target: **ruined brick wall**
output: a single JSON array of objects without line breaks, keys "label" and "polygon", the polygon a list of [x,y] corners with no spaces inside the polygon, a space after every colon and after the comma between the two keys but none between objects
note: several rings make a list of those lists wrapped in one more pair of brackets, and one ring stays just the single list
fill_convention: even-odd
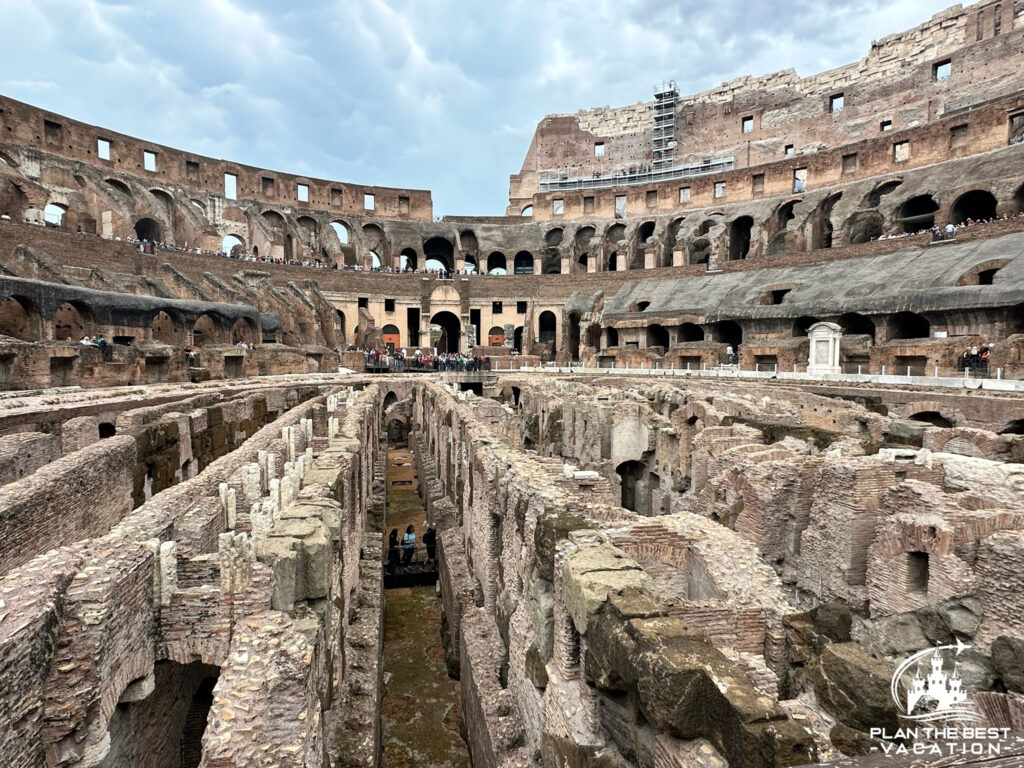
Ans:
[{"label": "ruined brick wall", "polygon": [[56,436],[42,433],[26,432],[0,437],[0,485],[5,485],[30,475],[41,467],[61,456],[60,440]]},{"label": "ruined brick wall", "polygon": [[128,437],[115,437],[53,461],[23,479],[0,488],[0,507],[6,510],[0,535],[5,543],[0,556],[0,573],[4,574],[53,548],[72,544],[86,538],[101,536],[131,511],[131,484],[137,450],[135,441]]}]

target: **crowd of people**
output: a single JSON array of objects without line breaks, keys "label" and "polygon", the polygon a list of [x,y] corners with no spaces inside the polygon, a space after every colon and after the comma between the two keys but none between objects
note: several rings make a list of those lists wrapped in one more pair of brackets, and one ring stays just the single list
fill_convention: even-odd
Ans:
[{"label": "crowd of people", "polygon": [[988,372],[988,362],[993,345],[985,344],[981,347],[973,346],[964,352],[961,358],[961,370],[969,370],[974,372],[983,373]]},{"label": "crowd of people", "polygon": [[[414,524],[409,524],[400,538],[398,528],[394,528],[389,532],[387,555],[387,574],[392,576],[400,574],[404,569],[413,566],[417,547],[417,540]],[[437,532],[435,523],[426,524],[422,539],[426,557],[423,566],[427,571],[437,568],[436,548],[437,544]]]},{"label": "crowd of people", "polygon": [[416,349],[411,355],[406,348],[393,350],[389,348],[366,349],[349,346],[348,351],[360,352],[365,356],[367,369],[387,369],[395,372],[410,371],[451,371],[466,372],[487,371],[491,369],[490,357],[455,353],[441,353],[437,354]]},{"label": "crowd of people", "polygon": [[1005,214],[1001,216],[982,219],[967,218],[960,224],[947,223],[943,228],[937,225],[911,232],[905,232],[893,234],[882,234],[875,239],[879,241],[904,238],[930,233],[933,241],[954,240],[958,232],[971,226],[1024,217],[1024,211],[1012,214]]}]

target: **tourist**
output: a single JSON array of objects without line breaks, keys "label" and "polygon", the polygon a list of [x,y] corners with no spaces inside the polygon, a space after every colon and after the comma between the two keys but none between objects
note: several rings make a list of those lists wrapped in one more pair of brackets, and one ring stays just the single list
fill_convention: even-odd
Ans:
[{"label": "tourist", "polygon": [[405,533],[402,538],[402,566],[409,565],[412,561],[415,550],[416,538],[413,525],[409,524],[406,529]]},{"label": "tourist", "polygon": [[426,549],[427,564],[428,568],[434,565],[436,557],[436,542],[437,538],[436,527],[436,523],[431,522],[424,533],[422,539]]},{"label": "tourist", "polygon": [[388,552],[387,571],[389,575],[395,575],[400,563],[400,552],[397,528],[393,528],[389,534],[388,545]]}]

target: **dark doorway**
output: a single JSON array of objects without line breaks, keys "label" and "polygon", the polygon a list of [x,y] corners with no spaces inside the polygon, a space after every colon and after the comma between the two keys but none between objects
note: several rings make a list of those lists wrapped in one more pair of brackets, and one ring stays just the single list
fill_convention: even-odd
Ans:
[{"label": "dark doorway", "polygon": [[[435,345],[439,354],[450,353],[456,353],[460,351],[461,324],[457,316],[446,310],[433,315],[430,322],[432,326],[440,326],[440,335],[437,339]],[[432,328],[431,336],[434,337],[435,332]]]},{"label": "dark doorway", "polygon": [[638,481],[642,476],[644,468],[640,462],[631,460],[622,463],[615,469],[621,480],[621,505],[631,511],[637,512]]}]

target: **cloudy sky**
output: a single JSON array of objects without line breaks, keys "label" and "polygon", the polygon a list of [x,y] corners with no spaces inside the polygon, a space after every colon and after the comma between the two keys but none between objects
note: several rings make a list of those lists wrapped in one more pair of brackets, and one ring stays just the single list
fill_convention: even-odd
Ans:
[{"label": "cloudy sky", "polygon": [[863,58],[872,40],[918,24],[952,0],[794,0],[769,3],[752,0],[504,0],[492,3],[479,0],[207,0],[0,0],[0,15],[5,27],[0,53],[0,93],[91,123],[190,151],[272,169],[360,183],[432,189],[435,214],[501,215],[507,202],[508,175],[519,170],[535,126],[545,114],[649,100],[653,83],[675,78],[682,93],[698,92],[737,76],[794,67],[802,76]]}]

